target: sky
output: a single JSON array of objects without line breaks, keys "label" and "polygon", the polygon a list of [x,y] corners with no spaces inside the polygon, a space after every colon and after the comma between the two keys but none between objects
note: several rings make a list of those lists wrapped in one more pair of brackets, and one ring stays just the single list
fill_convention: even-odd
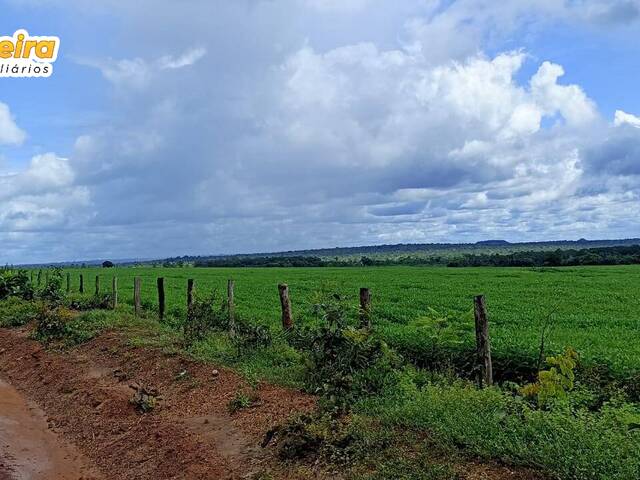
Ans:
[{"label": "sky", "polygon": [[58,35],[61,48],[49,78],[0,78],[0,263],[19,263],[130,258],[157,258],[189,254],[220,254],[395,243],[468,242],[490,239],[525,241],[640,237],[640,0],[186,0],[179,2],[164,0],[0,0],[0,37],[24,28],[32,35]]}]

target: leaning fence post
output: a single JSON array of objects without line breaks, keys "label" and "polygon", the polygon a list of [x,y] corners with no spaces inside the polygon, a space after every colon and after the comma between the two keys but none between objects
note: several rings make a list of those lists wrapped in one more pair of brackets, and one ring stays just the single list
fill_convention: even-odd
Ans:
[{"label": "leaning fence post", "polygon": [[227,285],[227,304],[229,319],[229,329],[231,333],[234,333],[235,327],[235,316],[234,293],[234,287],[235,283],[233,279],[229,279]]},{"label": "leaning fence post", "polygon": [[191,312],[193,304],[194,283],[194,279],[188,279],[187,282],[187,312]]},{"label": "leaning fence post", "polygon": [[37,279],[37,287],[40,287],[41,285],[42,274],[42,270],[38,270]]},{"label": "leaning fence post", "polygon": [[367,327],[367,328],[371,326],[371,294],[369,288],[360,288],[360,323],[362,327]]},{"label": "leaning fence post", "polygon": [[116,309],[118,305],[118,294],[117,277],[114,276],[112,280],[112,303],[113,309]]},{"label": "leaning fence post", "polygon": [[66,292],[69,293],[71,288],[70,285],[70,274],[68,271],[66,274]]},{"label": "leaning fence post", "polygon": [[135,316],[139,316],[141,311],[141,278],[138,276],[134,278],[134,310]]},{"label": "leaning fence post", "polygon": [[79,277],[79,293],[84,293],[84,287],[83,274],[80,274]]},{"label": "leaning fence post", "polygon": [[288,330],[292,328],[293,324],[292,316],[291,311],[291,301],[290,303],[288,284],[279,284],[278,286],[281,305],[282,311],[282,323],[283,329]]},{"label": "leaning fence post", "polygon": [[162,276],[157,279],[158,303],[158,313],[160,321],[162,321],[164,317],[165,307],[165,300],[164,279]]},{"label": "leaning fence post", "polygon": [[493,374],[490,342],[489,327],[484,295],[474,296],[474,316],[475,320],[477,359],[480,368],[479,377],[479,385],[491,386],[493,383]]},{"label": "leaning fence post", "polygon": [[99,296],[100,290],[100,279],[99,275],[96,275],[95,280],[95,295],[96,297]]}]

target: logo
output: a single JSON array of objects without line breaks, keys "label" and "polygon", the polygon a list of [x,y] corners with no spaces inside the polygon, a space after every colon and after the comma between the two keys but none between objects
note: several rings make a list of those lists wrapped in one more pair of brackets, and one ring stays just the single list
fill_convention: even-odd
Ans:
[{"label": "logo", "polygon": [[6,36],[0,37],[0,77],[49,77],[53,72],[53,64],[57,58],[60,42],[59,38],[54,36],[30,36],[27,31],[22,29],[15,32],[12,37]]}]

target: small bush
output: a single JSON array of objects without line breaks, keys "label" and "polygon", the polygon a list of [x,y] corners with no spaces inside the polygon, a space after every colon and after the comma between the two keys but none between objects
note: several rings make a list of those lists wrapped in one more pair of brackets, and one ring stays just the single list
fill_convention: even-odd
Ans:
[{"label": "small bush", "polygon": [[195,298],[193,303],[187,313],[187,317],[183,327],[183,331],[186,343],[191,344],[196,341],[204,338],[209,331],[214,330],[226,330],[230,327],[228,314],[222,309],[215,308],[215,294],[209,297],[203,298]]},{"label": "small bush", "polygon": [[347,412],[352,404],[361,396],[374,394],[380,391],[386,383],[393,380],[393,372],[399,365],[399,359],[387,346],[383,341],[376,337],[367,329],[357,329],[347,325],[345,312],[340,302],[339,297],[335,296],[335,301],[323,304],[323,324],[320,328],[294,331],[289,337],[292,344],[308,355],[306,376],[307,389],[321,396],[323,406],[337,414]]},{"label": "small bush", "polygon": [[38,292],[38,297],[45,301],[56,304],[60,303],[64,298],[64,293],[62,287],[62,270],[59,268],[55,268],[51,270],[46,283],[42,290]]},{"label": "small bush", "polygon": [[33,298],[34,292],[27,274],[25,270],[16,270],[4,269],[0,271],[0,300],[3,300],[9,297],[17,297],[25,300],[29,300]]},{"label": "small bush", "polygon": [[67,331],[67,327],[74,317],[73,313],[65,307],[59,307],[51,308],[42,302],[39,307],[37,315],[37,325],[35,333],[36,338],[43,341],[59,340],[63,338]]}]

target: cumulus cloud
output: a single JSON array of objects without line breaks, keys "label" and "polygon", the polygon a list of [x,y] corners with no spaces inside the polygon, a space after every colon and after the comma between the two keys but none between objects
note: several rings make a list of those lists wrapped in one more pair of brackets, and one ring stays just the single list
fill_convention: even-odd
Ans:
[{"label": "cumulus cloud", "polygon": [[22,144],[26,137],[26,133],[17,125],[7,104],[0,102],[0,145],[18,145]]},{"label": "cumulus cloud", "polygon": [[[637,117],[619,110],[613,123],[602,118],[595,101],[576,80],[566,81],[564,66],[554,58],[535,58],[519,47],[523,35],[538,35],[547,25],[606,24],[606,30],[622,24],[602,2],[560,2],[553,0],[459,0],[455,2],[405,0],[390,5],[377,0],[317,0],[192,2],[189,9],[176,9],[170,1],[110,2],[110,12],[121,27],[112,39],[116,52],[97,51],[88,58],[110,59],[83,63],[101,71],[108,102],[102,125],[85,128],[62,158],[56,155],[37,157],[19,173],[0,178],[4,191],[0,239],[17,258],[27,257],[19,242],[27,242],[41,258],[124,257],[273,250],[389,242],[475,241],[486,237],[522,240],[630,235],[629,212],[639,213],[638,141]],[[53,242],[63,234],[49,233],[44,240],[29,235],[37,229],[64,233],[65,242]],[[86,2],[68,2],[65,13]],[[90,250],[88,237],[101,247]]]},{"label": "cumulus cloud", "polygon": [[616,126],[629,125],[640,129],[640,117],[625,112],[620,110],[615,111],[614,125]]},{"label": "cumulus cloud", "polygon": [[0,229],[4,232],[59,230],[73,223],[71,213],[77,213],[90,204],[89,192],[86,187],[74,185],[74,173],[69,164],[68,159],[59,157],[53,153],[34,156],[26,168],[20,172],[0,176],[0,201],[2,205],[0,212]]}]

